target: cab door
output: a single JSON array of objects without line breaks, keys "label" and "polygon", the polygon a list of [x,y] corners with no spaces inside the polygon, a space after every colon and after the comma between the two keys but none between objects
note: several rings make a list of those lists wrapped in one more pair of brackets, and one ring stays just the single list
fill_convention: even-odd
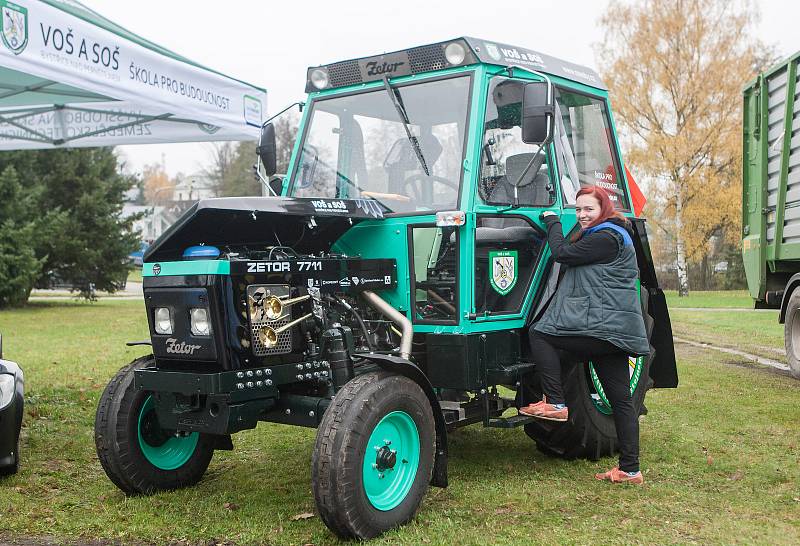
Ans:
[{"label": "cab door", "polygon": [[[533,296],[533,284],[545,256],[546,234],[537,219],[541,211],[556,207],[558,202],[555,169],[551,160],[551,147],[523,143],[521,135],[523,86],[527,80],[499,77],[493,77],[489,82],[488,95],[482,134],[479,177],[475,202],[474,265],[472,315],[477,322],[493,321],[524,318]],[[544,155],[541,167],[538,171],[528,168],[538,153]]]}]

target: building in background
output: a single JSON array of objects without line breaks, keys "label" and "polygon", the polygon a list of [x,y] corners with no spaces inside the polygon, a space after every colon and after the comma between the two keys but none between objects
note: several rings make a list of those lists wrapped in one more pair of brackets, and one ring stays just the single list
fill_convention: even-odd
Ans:
[{"label": "building in background", "polygon": [[189,208],[195,203],[202,199],[216,197],[216,190],[212,181],[206,174],[200,172],[189,175],[177,174],[172,195],[173,199],[160,205],[137,205],[135,202],[138,190],[129,191],[128,201],[124,204],[122,214],[124,218],[139,213],[144,213],[142,217],[134,223],[134,230],[139,232],[142,241],[149,244],[155,240]]}]

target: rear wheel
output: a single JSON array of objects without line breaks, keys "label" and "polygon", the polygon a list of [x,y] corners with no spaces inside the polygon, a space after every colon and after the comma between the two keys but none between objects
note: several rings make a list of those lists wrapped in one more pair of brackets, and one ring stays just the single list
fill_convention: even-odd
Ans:
[{"label": "rear wheel", "polygon": [[786,312],[784,327],[784,337],[787,360],[792,376],[796,378],[800,378],[800,289],[795,289],[790,296]]},{"label": "rear wheel", "polygon": [[[565,424],[538,420],[524,426],[526,434],[535,441],[538,449],[546,454],[570,459],[575,458],[597,459],[614,454],[618,451],[616,429],[613,419],[613,411],[591,362],[566,362],[562,369],[562,381],[566,403],[569,409],[569,419]],[[655,350],[651,344],[649,356],[629,357],[630,388],[635,411],[638,416],[647,412],[644,402],[646,393],[653,383],[649,375],[650,365],[655,355]],[[651,340],[655,322],[649,313],[649,300],[645,293],[641,298],[647,340]]]},{"label": "rear wheel", "polygon": [[325,414],[318,430],[315,448],[312,458],[312,486],[318,511],[323,522],[340,538],[370,539],[389,529],[407,523],[415,514],[428,487],[433,467],[435,436],[430,402],[417,384],[408,378],[383,372],[372,372],[354,378],[339,391]]},{"label": "rear wheel", "polygon": [[[586,458],[595,459],[614,454],[617,450],[617,437],[611,407],[607,400],[591,364],[580,362],[565,363],[562,373],[562,381],[567,405],[569,409],[569,420],[565,423],[557,423],[546,421],[538,421],[525,425],[525,431],[536,443],[538,449],[547,454],[570,459],[575,458]],[[631,370],[631,385],[634,408],[639,415],[644,412],[644,399],[648,384],[650,357],[641,357],[637,359],[628,359]]]},{"label": "rear wheel", "polygon": [[199,433],[182,433],[161,427],[155,409],[155,403],[152,393],[135,389],[133,384],[134,370],[152,363],[152,355],[135,360],[120,370],[104,390],[99,403],[95,423],[95,440],[98,456],[105,472],[114,484],[127,494],[149,494],[159,490],[175,489],[195,484],[202,477],[213,455],[214,441],[212,436]]}]

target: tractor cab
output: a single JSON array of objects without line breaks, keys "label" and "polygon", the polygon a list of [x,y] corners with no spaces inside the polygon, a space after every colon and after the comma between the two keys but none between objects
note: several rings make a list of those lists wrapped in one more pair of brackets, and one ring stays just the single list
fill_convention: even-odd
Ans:
[{"label": "tractor cab", "polygon": [[[539,214],[546,209],[558,212],[566,229],[575,228],[574,196],[583,185],[599,185],[608,191],[620,211],[633,215],[606,88],[595,71],[524,48],[471,38],[461,38],[451,41],[309,68],[306,89],[309,95],[288,174],[279,183],[284,197],[324,200],[368,200],[379,204],[384,218],[354,226],[333,247],[347,253],[395,258],[402,273],[397,289],[384,295],[396,308],[407,313],[418,333],[463,334],[521,329],[541,299],[543,283],[552,267]],[[264,140],[261,148],[274,152],[274,145]]]}]

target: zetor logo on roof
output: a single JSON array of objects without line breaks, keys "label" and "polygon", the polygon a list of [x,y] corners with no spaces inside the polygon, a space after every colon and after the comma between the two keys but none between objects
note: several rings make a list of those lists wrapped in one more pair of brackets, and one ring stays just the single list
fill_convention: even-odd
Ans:
[{"label": "zetor logo on roof", "polygon": [[397,69],[405,64],[404,62],[398,62],[390,63],[384,62],[381,64],[379,64],[375,61],[371,61],[366,63],[367,75],[372,76],[376,75],[387,74],[397,71]]},{"label": "zetor logo on roof", "polygon": [[23,7],[5,0],[0,0],[0,16],[2,19],[2,40],[5,46],[15,54],[19,54],[26,48],[28,41],[28,13],[27,9]]}]

